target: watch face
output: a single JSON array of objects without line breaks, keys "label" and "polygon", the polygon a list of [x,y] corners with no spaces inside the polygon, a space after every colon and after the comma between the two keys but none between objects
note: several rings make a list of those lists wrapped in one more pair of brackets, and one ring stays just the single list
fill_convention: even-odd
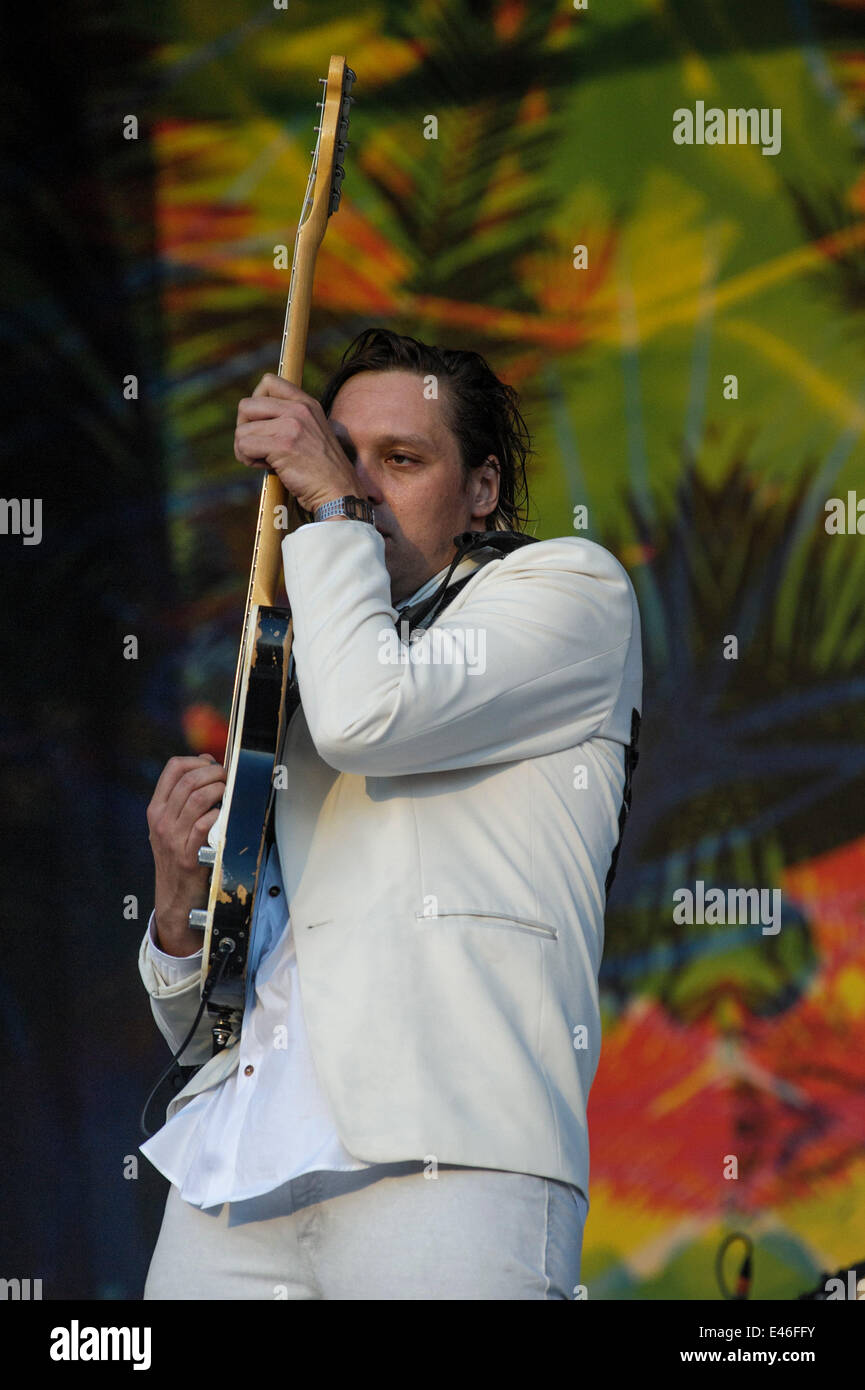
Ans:
[{"label": "watch face", "polygon": [[361,519],[374,523],[374,511],[371,505],[367,501],[351,496],[346,496],[323,504],[321,508],[317,509],[316,514],[322,520],[330,516],[340,514],[344,515],[350,519]]}]

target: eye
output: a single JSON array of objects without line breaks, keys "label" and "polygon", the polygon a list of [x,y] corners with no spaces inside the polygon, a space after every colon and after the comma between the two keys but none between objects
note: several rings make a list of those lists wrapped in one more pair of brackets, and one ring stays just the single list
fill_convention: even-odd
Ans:
[{"label": "eye", "polygon": [[400,453],[393,453],[388,456],[390,460],[393,460],[407,464],[411,464],[417,461],[410,456]]}]

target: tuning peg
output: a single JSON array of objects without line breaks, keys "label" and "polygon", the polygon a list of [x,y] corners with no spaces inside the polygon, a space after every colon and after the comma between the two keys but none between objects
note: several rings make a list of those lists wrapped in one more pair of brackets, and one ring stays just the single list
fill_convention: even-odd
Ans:
[{"label": "tuning peg", "polygon": [[330,201],[330,212],[336,211],[339,206],[341,194],[341,186],[344,175],[344,169],[339,163],[335,163],[333,172]]}]

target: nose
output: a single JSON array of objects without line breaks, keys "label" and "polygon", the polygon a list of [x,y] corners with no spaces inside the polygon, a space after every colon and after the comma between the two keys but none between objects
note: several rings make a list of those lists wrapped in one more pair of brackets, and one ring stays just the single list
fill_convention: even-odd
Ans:
[{"label": "nose", "polygon": [[354,466],[363,495],[374,506],[381,505],[383,498],[380,482],[376,476],[374,470],[369,468],[358,453],[354,461]]}]

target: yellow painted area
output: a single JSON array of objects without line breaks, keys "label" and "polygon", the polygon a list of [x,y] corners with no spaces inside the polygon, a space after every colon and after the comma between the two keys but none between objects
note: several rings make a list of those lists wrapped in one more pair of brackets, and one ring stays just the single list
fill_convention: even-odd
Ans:
[{"label": "yellow painted area", "polygon": [[709,66],[696,50],[688,49],[682,56],[682,73],[684,85],[688,91],[694,94],[695,98],[702,98],[708,101],[711,95],[718,90],[718,84],[713,75]]},{"label": "yellow painted area", "polygon": [[669,1230],[671,1224],[684,1215],[679,1208],[663,1206],[647,1193],[642,1201],[637,1194],[624,1198],[598,1178],[590,1183],[590,1208],[586,1226],[586,1251],[590,1244],[597,1248],[613,1249],[625,1257],[626,1253],[655,1242]]},{"label": "yellow painted area", "polygon": [[[719,1242],[729,1229],[729,1216],[720,1211],[710,1216],[692,1216],[682,1210],[661,1206],[656,1197],[629,1194],[626,1198],[597,1179],[590,1184],[590,1208],[583,1245],[583,1261],[601,1251],[619,1261],[636,1280],[657,1279],[681,1251],[699,1241]],[[745,1225],[755,1244],[755,1259],[759,1261],[761,1233],[786,1234],[803,1245],[817,1265],[831,1272],[860,1262],[865,1252],[865,1160],[847,1166],[842,1177],[816,1182],[807,1199],[792,1200],[761,1210],[755,1221]]]},{"label": "yellow painted area", "polygon": [[633,1279],[640,1281],[658,1278],[680,1251],[707,1237],[720,1240],[725,1229],[722,1215],[694,1216],[680,1210],[662,1207],[656,1199],[634,1200],[633,1196],[625,1198],[605,1188],[603,1182],[597,1181],[591,1184],[589,1216],[586,1223],[583,1248],[583,1262],[598,1250],[610,1254],[627,1269]]},{"label": "yellow painted area", "polygon": [[673,1086],[659,1093],[647,1108],[647,1116],[658,1117],[669,1113],[684,1105],[707,1087],[716,1083],[722,1079],[722,1073],[716,1058],[710,1056],[679,1082]]},{"label": "yellow painted area", "polygon": [[792,279],[803,271],[824,266],[829,256],[865,244],[865,220],[841,232],[825,238],[821,241],[803,245],[743,272],[720,286],[715,293],[715,309],[723,308],[744,298],[748,298],[773,285]]},{"label": "yellow painted area", "polygon": [[[309,151],[272,121],[259,119],[243,122],[241,135],[231,122],[196,122],[160,125],[154,132],[159,183],[159,204],[162,220],[168,210],[188,204],[202,205],[202,217],[218,218],[221,201],[230,199],[234,179],[242,180],[249,213],[260,225],[273,209],[290,207],[294,218],[311,164]],[[250,166],[257,165],[254,205],[249,197]]]},{"label": "yellow painted area", "polygon": [[836,1002],[841,1003],[847,1016],[852,1019],[861,1019],[865,1011],[865,968],[852,964],[840,969],[834,980],[834,993]]},{"label": "yellow painted area", "polygon": [[[689,231],[681,214],[681,200],[677,195],[675,205],[672,198],[666,225],[663,213],[635,220],[626,239],[630,273],[635,286],[635,303],[639,317],[639,337],[643,343],[667,328],[693,322],[701,311],[701,262],[706,228],[694,226]],[[805,271],[825,266],[829,257],[865,244],[865,220],[821,240],[801,246],[753,267],[716,286],[712,292],[713,312],[719,317],[721,311],[741,301],[755,298],[764,290],[792,280]],[[588,336],[596,342],[618,342],[622,331],[617,311],[611,301],[606,320],[594,323]],[[718,222],[711,228],[718,250],[722,252],[734,229],[732,222]],[[664,257],[660,275],[656,259],[659,245],[672,252]],[[670,296],[678,278],[679,296]],[[669,295],[667,303],[657,302]]]},{"label": "yellow painted area", "polygon": [[718,324],[718,334],[734,337],[746,343],[786,372],[819,404],[845,426],[862,431],[865,426],[865,411],[832,378],[815,367],[786,341],[751,321],[727,319]]},{"label": "yellow painted area", "polygon": [[358,78],[353,94],[361,101],[363,92],[394,81],[417,66],[419,59],[418,51],[404,40],[386,37],[382,32],[385,26],[382,16],[375,10],[343,17],[311,29],[287,28],[283,37],[275,36],[271,27],[248,41],[257,69],[272,78],[289,81],[302,77],[307,80],[309,72],[320,68],[320,76],[327,76],[327,59],[330,54],[342,54]]},{"label": "yellow painted area", "polygon": [[784,1228],[808,1246],[816,1262],[831,1272],[846,1264],[859,1263],[865,1254],[865,1159],[849,1159],[839,1176],[816,1182],[807,1199],[791,1200],[776,1212]]}]

